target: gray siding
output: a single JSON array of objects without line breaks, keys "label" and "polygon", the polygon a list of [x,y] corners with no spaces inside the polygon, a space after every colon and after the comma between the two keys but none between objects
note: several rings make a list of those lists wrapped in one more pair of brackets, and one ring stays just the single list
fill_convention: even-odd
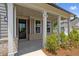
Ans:
[{"label": "gray siding", "polygon": [[7,38],[8,36],[8,22],[6,16],[6,4],[4,3],[0,3],[0,39]]}]

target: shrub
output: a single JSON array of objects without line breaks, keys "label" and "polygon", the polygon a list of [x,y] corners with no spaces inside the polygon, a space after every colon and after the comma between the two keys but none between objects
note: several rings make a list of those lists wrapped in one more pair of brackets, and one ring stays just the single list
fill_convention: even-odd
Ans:
[{"label": "shrub", "polygon": [[49,51],[57,53],[56,52],[56,51],[59,47],[59,45],[56,34],[54,32],[53,34],[47,37],[46,46],[46,47]]},{"label": "shrub", "polygon": [[66,36],[64,32],[61,32],[60,36],[61,38],[61,47],[67,49],[65,48],[69,48],[68,47],[69,40],[67,34]]},{"label": "shrub", "polygon": [[77,30],[75,29],[74,29],[70,32],[69,37],[71,42],[71,46],[76,47],[78,47],[79,43],[79,34]]}]

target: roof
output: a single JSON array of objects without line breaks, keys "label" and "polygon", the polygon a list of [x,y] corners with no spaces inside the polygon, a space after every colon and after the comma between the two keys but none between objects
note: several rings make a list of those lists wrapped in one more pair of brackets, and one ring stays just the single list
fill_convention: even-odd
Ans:
[{"label": "roof", "polygon": [[54,7],[64,11],[75,16],[77,16],[75,14],[64,9],[53,3],[47,3],[50,5]]}]

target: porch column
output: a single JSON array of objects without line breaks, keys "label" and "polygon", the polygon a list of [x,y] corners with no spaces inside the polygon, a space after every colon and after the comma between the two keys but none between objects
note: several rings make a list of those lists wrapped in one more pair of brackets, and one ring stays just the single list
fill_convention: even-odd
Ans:
[{"label": "porch column", "polygon": [[13,10],[14,14],[13,13],[14,19],[13,17],[14,20],[14,37],[16,38],[17,37],[16,34],[16,8],[15,6]]},{"label": "porch column", "polygon": [[68,18],[68,36],[70,32],[70,18]]},{"label": "porch column", "polygon": [[47,12],[45,10],[43,13],[43,47],[45,48],[46,41],[47,33]]},{"label": "porch column", "polygon": [[60,42],[61,38],[60,36],[61,30],[61,16],[58,16],[58,40],[61,45],[61,40]]},{"label": "porch column", "polygon": [[8,56],[13,56],[14,55],[13,50],[13,4],[12,3],[8,3],[7,5],[7,9],[8,19]]},{"label": "porch column", "polygon": [[61,16],[58,16],[58,34],[62,33],[61,32]]},{"label": "porch column", "polygon": [[14,29],[13,27],[14,33],[13,31],[14,35],[14,44],[13,42],[14,46],[14,53],[17,53],[18,51],[18,37],[16,33],[17,32],[16,29],[16,24],[17,24],[16,20],[17,22],[16,17],[16,6],[14,6],[13,11],[13,16],[14,24],[13,22]]}]

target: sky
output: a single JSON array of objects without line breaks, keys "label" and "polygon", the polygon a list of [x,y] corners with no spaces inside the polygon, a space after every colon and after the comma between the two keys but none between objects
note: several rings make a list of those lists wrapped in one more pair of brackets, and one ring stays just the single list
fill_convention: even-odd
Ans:
[{"label": "sky", "polygon": [[58,6],[64,9],[73,13],[79,17],[79,3],[57,3]]}]

